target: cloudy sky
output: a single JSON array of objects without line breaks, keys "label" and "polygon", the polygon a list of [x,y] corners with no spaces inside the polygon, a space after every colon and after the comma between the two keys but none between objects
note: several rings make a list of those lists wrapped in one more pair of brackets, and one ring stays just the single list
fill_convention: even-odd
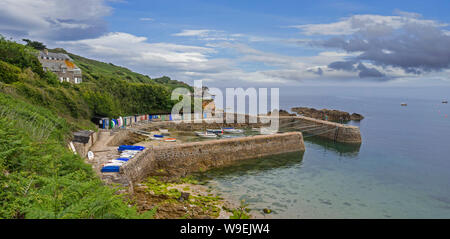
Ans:
[{"label": "cloudy sky", "polygon": [[307,85],[386,85],[404,86],[417,85],[450,85],[450,4],[448,0],[434,1],[413,0],[345,1],[318,0],[314,1],[280,0],[275,1],[231,0],[226,1],[194,0],[173,1],[167,0],[138,1],[134,0],[0,0],[0,34],[19,40],[23,38],[43,41],[50,47],[61,47],[74,53],[91,58],[124,66],[152,77],[167,76],[190,83],[196,79],[201,79],[209,86],[225,87],[273,86],[288,87]]}]

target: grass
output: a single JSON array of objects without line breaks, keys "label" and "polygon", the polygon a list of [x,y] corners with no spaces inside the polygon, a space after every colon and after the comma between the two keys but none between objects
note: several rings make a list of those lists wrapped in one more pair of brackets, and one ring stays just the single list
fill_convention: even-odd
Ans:
[{"label": "grass", "polygon": [[154,212],[139,214],[134,206],[128,204],[123,196],[114,194],[117,189],[106,187],[87,164],[78,156],[71,153],[66,144],[70,136],[70,126],[64,119],[57,116],[47,109],[35,106],[7,95],[0,94],[0,183],[2,190],[0,190],[0,218],[150,218]]}]

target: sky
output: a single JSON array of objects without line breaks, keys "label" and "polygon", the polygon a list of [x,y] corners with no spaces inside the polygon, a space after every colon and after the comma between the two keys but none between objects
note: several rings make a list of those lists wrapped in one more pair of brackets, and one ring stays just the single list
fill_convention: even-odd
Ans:
[{"label": "sky", "polygon": [[23,38],[42,41],[50,48],[61,47],[73,53],[94,59],[121,65],[151,77],[166,76],[192,84],[193,80],[203,80],[203,84],[212,87],[277,87],[290,89],[301,86],[368,86],[372,87],[431,86],[450,86],[450,2],[446,0],[420,0],[337,1],[323,0],[309,1],[279,0],[275,1],[231,0],[216,1],[208,0],[185,0],[181,1],[161,0],[142,1],[132,0],[0,0],[0,34],[19,42]]}]

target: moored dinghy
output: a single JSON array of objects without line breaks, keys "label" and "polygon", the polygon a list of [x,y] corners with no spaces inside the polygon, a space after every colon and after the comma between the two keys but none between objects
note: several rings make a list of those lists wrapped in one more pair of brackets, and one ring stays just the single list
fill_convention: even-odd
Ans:
[{"label": "moored dinghy", "polygon": [[223,132],[227,133],[238,134],[245,132],[241,129],[228,128],[224,128],[223,131]]},{"label": "moored dinghy", "polygon": [[206,131],[209,133],[219,134],[223,134],[223,130],[221,129],[207,129]]},{"label": "moored dinghy", "polygon": [[217,138],[217,135],[213,133],[203,132],[196,132],[197,136],[201,137],[202,138]]}]

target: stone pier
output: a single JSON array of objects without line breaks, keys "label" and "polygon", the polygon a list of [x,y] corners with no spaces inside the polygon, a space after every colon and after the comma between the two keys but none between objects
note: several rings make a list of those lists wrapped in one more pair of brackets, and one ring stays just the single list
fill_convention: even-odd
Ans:
[{"label": "stone pier", "polygon": [[302,133],[298,132],[290,132],[288,133],[269,135],[261,135],[248,137],[206,141],[200,142],[185,143],[177,145],[171,145],[149,148],[122,166],[121,171],[130,181],[135,182],[142,180],[149,176],[155,175],[171,177],[175,177],[184,176],[190,173],[207,170],[208,169],[228,165],[235,161],[261,157],[284,153],[301,151],[305,150]]},{"label": "stone pier", "polygon": [[302,132],[314,134],[318,131],[313,129],[320,128],[320,133],[318,137],[329,139],[337,142],[346,143],[357,144],[361,144],[362,139],[359,127],[331,122],[302,116],[280,116],[280,125],[294,125],[298,122],[298,125],[311,125],[311,128],[305,128],[298,130]]}]

